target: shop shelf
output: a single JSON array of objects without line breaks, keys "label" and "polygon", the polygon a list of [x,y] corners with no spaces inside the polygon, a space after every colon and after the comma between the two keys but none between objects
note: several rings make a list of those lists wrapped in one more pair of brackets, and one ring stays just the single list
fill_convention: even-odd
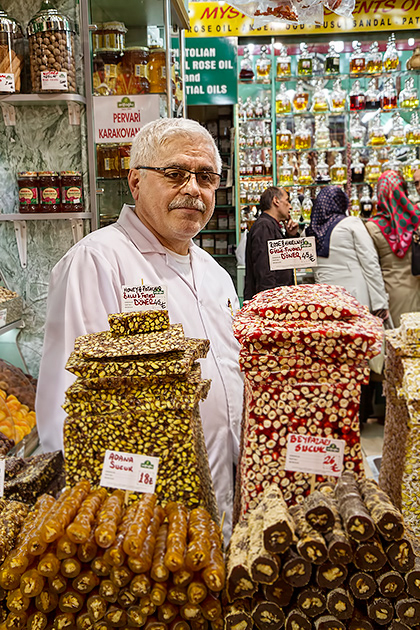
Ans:
[{"label": "shop shelf", "polygon": [[212,254],[213,258],[234,258],[235,256],[235,254]]},{"label": "shop shelf", "polygon": [[67,212],[65,213],[18,213],[0,214],[0,221],[39,220],[69,219],[90,219],[92,215],[90,212]]},{"label": "shop shelf", "polygon": [[238,119],[239,124],[242,124],[250,122],[264,122],[271,123],[272,118],[262,117],[248,117],[250,118]]},{"label": "shop shelf", "polygon": [[341,146],[337,147],[331,146],[332,147],[325,148],[321,148],[299,149],[289,149],[285,150],[281,149],[276,151],[276,153],[281,155],[285,153],[306,152],[315,152],[319,153],[323,152],[340,151],[344,151],[348,148]]},{"label": "shop shelf", "polygon": [[200,234],[219,233],[234,233],[237,231],[234,229],[203,229],[205,230],[201,230]]},{"label": "shop shelf", "polygon": [[[124,22],[126,27],[131,28],[152,24],[158,26],[164,26],[164,0],[153,0],[153,2],[139,2],[131,1],[120,3],[115,3],[115,0],[93,0],[91,4],[93,22],[115,19]],[[172,21],[181,28],[189,29],[189,22],[188,13],[183,0],[171,0],[171,7]]]},{"label": "shop shelf", "polygon": [[80,94],[74,93],[61,93],[59,94],[13,94],[0,96],[0,102],[4,102],[15,106],[34,105],[40,106],[41,105],[53,105],[68,104],[70,101],[82,105],[86,105],[86,98]]},{"label": "shop shelf", "polygon": [[24,324],[23,320],[19,319],[4,326],[0,327],[0,335],[2,335],[8,332],[17,328],[23,328]]}]

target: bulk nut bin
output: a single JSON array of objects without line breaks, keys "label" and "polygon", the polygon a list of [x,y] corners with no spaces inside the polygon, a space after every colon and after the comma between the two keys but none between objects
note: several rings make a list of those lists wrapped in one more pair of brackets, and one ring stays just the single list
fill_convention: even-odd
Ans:
[{"label": "bulk nut bin", "polygon": [[52,6],[50,0],[44,0],[39,11],[28,24],[28,31],[32,88],[33,92],[76,92],[76,79],[74,49],[74,34],[69,19]]},{"label": "bulk nut bin", "polygon": [[5,75],[0,77],[0,94],[20,92],[21,86],[21,74],[23,70],[23,33],[20,24],[13,18],[9,16],[0,6],[0,75]]}]

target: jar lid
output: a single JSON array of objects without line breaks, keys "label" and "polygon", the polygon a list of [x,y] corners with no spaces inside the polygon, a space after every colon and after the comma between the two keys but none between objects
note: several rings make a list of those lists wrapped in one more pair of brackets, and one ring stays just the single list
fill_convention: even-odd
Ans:
[{"label": "jar lid", "polygon": [[60,14],[56,8],[51,5],[51,0],[44,0],[39,11],[29,22],[27,30],[29,36],[38,32],[53,31],[73,31],[70,20],[62,14]]},{"label": "jar lid", "polygon": [[104,30],[111,30],[120,32],[125,33],[127,32],[127,27],[126,29],[124,22],[112,21],[111,22],[107,22],[103,23],[102,28]]},{"label": "jar lid", "polygon": [[149,47],[137,46],[132,46],[128,47],[125,47],[125,52],[135,52],[137,51],[149,53]]},{"label": "jar lid", "polygon": [[28,171],[26,172],[18,172],[18,178],[35,177],[39,176],[37,172],[32,172]]},{"label": "jar lid", "polygon": [[165,52],[163,48],[162,47],[154,46],[150,46],[150,54],[157,53]]},{"label": "jar lid", "polygon": [[60,176],[81,176],[81,172],[77,171],[61,171],[60,174]]},{"label": "jar lid", "polygon": [[117,57],[121,56],[123,54],[121,50],[119,50],[107,48],[101,47],[103,48],[97,48],[94,53],[94,55],[111,54],[115,55]]},{"label": "jar lid", "polygon": [[15,34],[19,36],[19,37],[23,37],[23,33],[21,25],[15,19],[11,17],[0,7],[0,32],[5,32]]},{"label": "jar lid", "polygon": [[46,176],[57,177],[59,176],[58,172],[48,171],[44,171],[42,172],[38,172],[38,176]]}]

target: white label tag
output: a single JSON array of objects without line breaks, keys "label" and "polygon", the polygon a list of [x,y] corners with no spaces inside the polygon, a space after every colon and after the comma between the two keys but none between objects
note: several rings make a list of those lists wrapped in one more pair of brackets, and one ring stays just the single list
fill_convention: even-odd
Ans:
[{"label": "white label tag", "polygon": [[164,285],[152,286],[154,285],[144,285],[133,287],[122,285],[122,312],[143,311],[154,310],[152,311],[167,310],[167,287]]},{"label": "white label tag", "polygon": [[6,325],[7,315],[7,309],[1,309],[0,312],[0,327],[4,327]]},{"label": "white label tag", "polygon": [[0,460],[0,497],[3,497],[4,493],[4,488],[5,468],[5,459],[3,458],[1,459]]},{"label": "white label tag", "polygon": [[303,238],[290,238],[267,241],[270,270],[273,271],[282,269],[301,268],[316,266],[317,262],[316,254],[315,237],[305,237]]},{"label": "white label tag", "polygon": [[12,73],[0,73],[0,91],[3,92],[9,92],[14,93],[15,91],[15,85],[14,74]]},{"label": "white label tag", "polygon": [[340,477],[342,473],[345,443],[345,440],[332,439],[325,437],[295,434],[289,434],[286,453],[286,457],[285,470],[291,471],[330,476]]},{"label": "white label tag", "polygon": [[68,88],[67,71],[41,71],[41,84],[42,90],[67,90]]},{"label": "white label tag", "polygon": [[159,462],[159,458],[110,450],[106,450],[103,466],[100,485],[101,486],[146,493],[153,493],[155,489],[157,475]]}]

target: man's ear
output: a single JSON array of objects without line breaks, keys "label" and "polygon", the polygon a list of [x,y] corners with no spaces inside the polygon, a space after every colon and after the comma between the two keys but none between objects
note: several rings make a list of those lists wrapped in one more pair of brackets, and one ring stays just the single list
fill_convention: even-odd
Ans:
[{"label": "man's ear", "polygon": [[131,169],[129,172],[128,177],[128,182],[130,190],[135,201],[136,200],[137,200],[139,195],[139,191],[140,179],[139,171],[135,169]]}]

